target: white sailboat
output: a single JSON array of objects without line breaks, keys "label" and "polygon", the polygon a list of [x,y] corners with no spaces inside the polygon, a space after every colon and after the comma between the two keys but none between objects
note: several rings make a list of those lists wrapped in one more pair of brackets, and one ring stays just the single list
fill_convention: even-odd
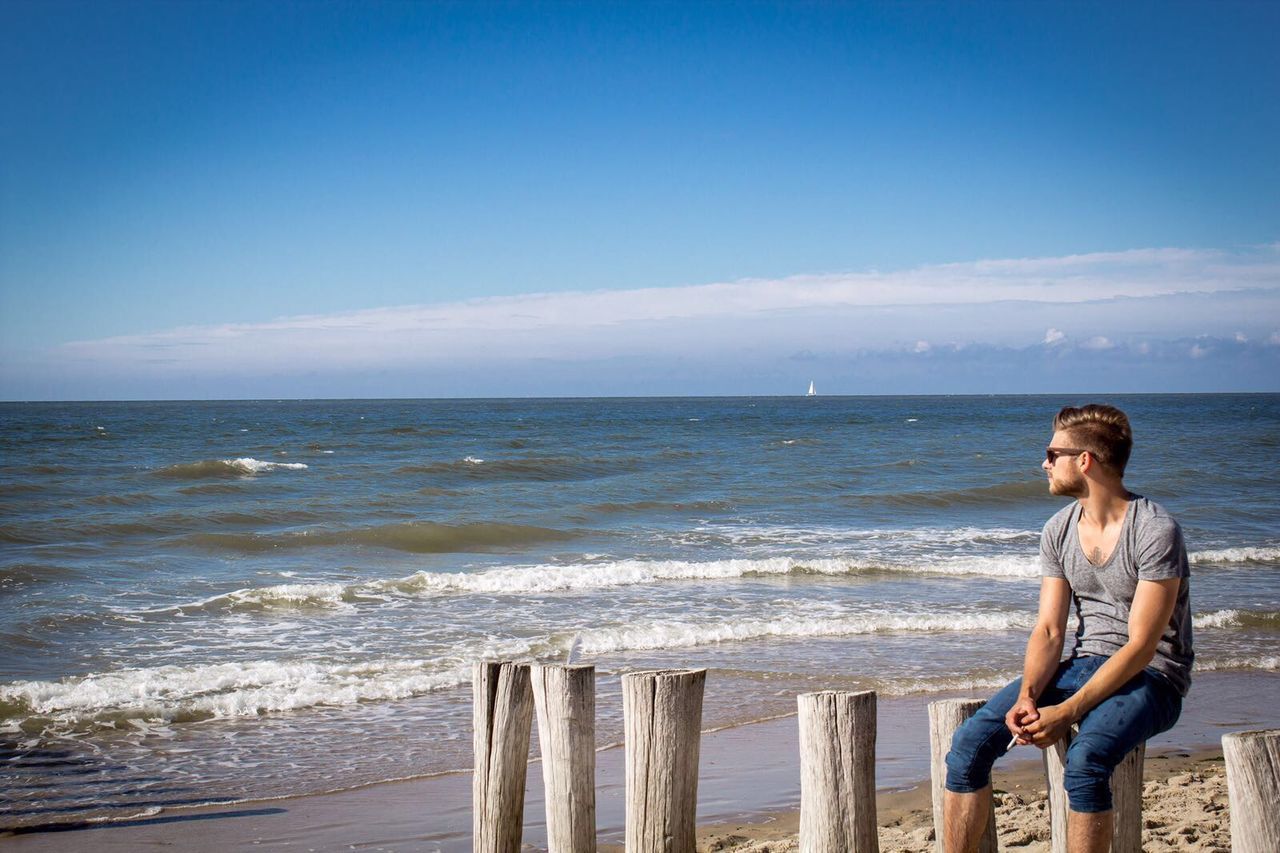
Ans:
[{"label": "white sailboat", "polygon": [[811,396],[816,396],[815,383],[811,380],[806,396],[813,397]]}]

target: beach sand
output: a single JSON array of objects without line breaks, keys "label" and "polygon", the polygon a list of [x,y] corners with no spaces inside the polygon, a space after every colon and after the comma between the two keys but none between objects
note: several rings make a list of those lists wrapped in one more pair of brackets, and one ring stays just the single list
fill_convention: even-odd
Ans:
[{"label": "beach sand", "polygon": [[[159,846],[188,851],[262,850],[466,851],[471,847],[470,773],[460,772],[298,797],[173,809],[111,823],[48,825],[42,830],[0,837],[0,844],[7,851],[133,851]],[[1177,726],[1149,742],[1145,769],[1144,850],[1229,850],[1229,828],[1219,739],[1225,732],[1280,727],[1280,674],[1253,672],[1225,672],[1200,675]],[[699,788],[700,850],[797,850],[799,779],[796,717],[790,716],[703,734]],[[942,696],[918,695],[880,700],[877,745],[877,802],[882,851],[924,851],[932,848],[928,776],[927,703]],[[1017,750],[996,767],[1002,849],[1048,851],[1048,826],[1040,752],[1028,747]],[[597,752],[597,825],[601,851],[620,850],[623,835],[624,751],[614,746]],[[525,811],[524,849],[546,849],[540,763],[530,764]]]},{"label": "beach sand", "polygon": [[[1193,754],[1183,752],[1149,756],[1145,766],[1143,806],[1143,850],[1152,853],[1164,851],[1230,851],[1229,814],[1225,774],[1220,751],[1208,750]],[[995,774],[997,832],[1001,849],[1039,853],[1049,852],[1049,817],[1042,770],[1025,765],[1014,771]],[[929,785],[922,784],[906,791],[883,793],[877,797],[880,850],[884,853],[910,853],[933,850],[934,833]],[[797,839],[799,813],[792,811],[755,822],[712,825],[699,828],[699,851],[734,851],[738,853],[780,853],[800,850]]]}]

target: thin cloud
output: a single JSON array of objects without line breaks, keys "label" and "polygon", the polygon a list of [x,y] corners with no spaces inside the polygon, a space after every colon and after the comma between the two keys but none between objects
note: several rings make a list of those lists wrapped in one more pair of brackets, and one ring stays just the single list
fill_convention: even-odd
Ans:
[{"label": "thin cloud", "polygon": [[[865,358],[874,353],[947,354],[959,363],[983,352],[1009,353],[1032,347],[1056,354],[1054,365],[1083,353],[1165,351],[1163,342],[1191,340],[1204,333],[1228,340],[1238,333],[1260,342],[1274,336],[1274,317],[1280,316],[1280,251],[1268,248],[1239,251],[1151,249],[1045,258],[971,261],[891,271],[815,274],[674,287],[490,297],[440,304],[379,307],[327,315],[303,314],[256,323],[196,326],[68,344],[41,357],[40,372],[53,378],[99,376],[105,385],[125,377],[157,383],[201,376],[225,384],[271,376],[475,373],[481,376],[526,376],[532,365],[571,365],[575,383],[598,375],[600,385],[627,387],[638,364],[657,364],[668,358],[684,359],[676,374],[750,360],[759,365]],[[168,362],[153,362],[160,350]]]}]

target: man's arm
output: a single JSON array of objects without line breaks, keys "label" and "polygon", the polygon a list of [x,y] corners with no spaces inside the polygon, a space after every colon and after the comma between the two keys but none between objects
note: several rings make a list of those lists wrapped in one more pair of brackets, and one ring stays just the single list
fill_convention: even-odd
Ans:
[{"label": "man's arm", "polygon": [[1039,718],[1036,702],[1059,666],[1064,642],[1065,625],[1070,612],[1071,588],[1065,578],[1043,577],[1041,586],[1038,617],[1026,647],[1022,685],[1018,700],[1006,717],[1006,724],[1012,734],[1021,738],[1024,726]]},{"label": "man's arm", "polygon": [[1145,668],[1153,659],[1158,643],[1169,623],[1175,606],[1181,582],[1180,577],[1156,581],[1140,580],[1137,585],[1128,622],[1129,640],[1120,650],[1110,657],[1072,697],[1059,705],[1039,708],[1039,719],[1023,727],[1024,738],[1039,747],[1047,747],[1063,737],[1069,727]]}]

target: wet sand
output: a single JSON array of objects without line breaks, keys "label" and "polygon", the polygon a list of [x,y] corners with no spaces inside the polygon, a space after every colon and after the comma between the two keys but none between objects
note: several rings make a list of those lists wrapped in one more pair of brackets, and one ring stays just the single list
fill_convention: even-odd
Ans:
[{"label": "wet sand", "polygon": [[[165,847],[194,851],[250,849],[410,851],[470,850],[470,773],[452,773],[325,794],[173,810],[108,824],[56,826],[1,838],[6,851],[132,850]],[[1220,781],[1220,736],[1228,731],[1280,726],[1280,675],[1273,673],[1200,673],[1178,726],[1150,742],[1147,766],[1151,849],[1215,849],[1226,830],[1225,787]],[[701,759],[699,814],[704,849],[791,850],[798,820],[799,780],[796,718],[791,716],[704,734]],[[942,695],[880,699],[877,757],[878,812],[884,851],[930,848],[929,835],[927,704]],[[1047,850],[1047,819],[1043,813],[1040,753],[1029,747],[1017,750],[997,768],[997,787],[1004,792],[998,817],[1006,847],[1030,851]],[[623,751],[615,746],[597,753],[598,826],[601,849],[620,849],[623,824]],[[524,839],[531,850],[545,845],[540,764],[530,765]],[[1158,834],[1166,828],[1180,839],[1176,847],[1159,847]]]}]

